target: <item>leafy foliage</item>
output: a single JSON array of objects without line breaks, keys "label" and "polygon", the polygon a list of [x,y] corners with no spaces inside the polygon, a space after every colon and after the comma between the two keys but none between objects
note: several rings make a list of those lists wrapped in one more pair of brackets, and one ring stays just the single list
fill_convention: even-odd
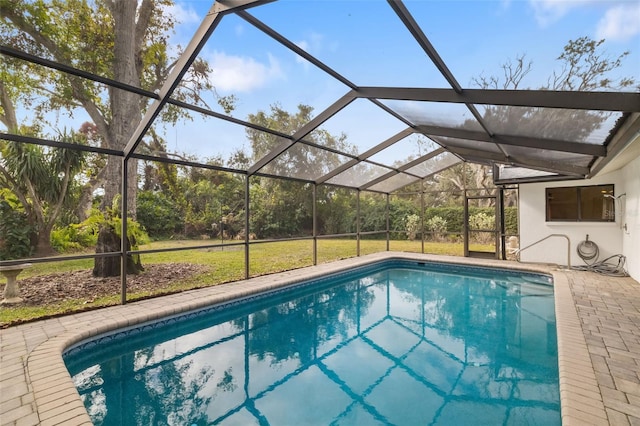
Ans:
[{"label": "leafy foliage", "polygon": [[[84,223],[79,224],[70,224],[70,225],[52,230],[51,235],[51,244],[56,251],[62,253],[78,251],[95,246],[97,239],[97,234],[92,227],[88,226]],[[87,221],[92,220],[91,216]]]},{"label": "leafy foliage", "polygon": [[[98,209],[94,208],[88,218],[79,224],[71,224],[67,226],[55,229],[51,232],[51,240],[52,244],[57,251],[62,252],[76,251],[94,247],[97,242],[99,231],[102,226],[108,226],[114,229],[115,233],[120,237],[121,231],[121,218],[116,214],[109,213],[105,214]],[[127,223],[127,233],[131,241],[136,241],[132,245],[132,249],[137,249],[139,245],[148,243],[150,239],[148,235],[139,222],[129,219]]]},{"label": "leafy foliage", "polygon": [[408,216],[413,215],[420,215],[420,208],[418,203],[406,198],[396,197],[390,197],[389,213],[390,227],[391,231],[406,232],[406,225],[405,221]]},{"label": "leafy foliage", "polygon": [[15,197],[6,196],[4,190],[0,195],[0,216],[2,219],[0,222],[0,260],[20,259],[31,255],[31,237],[34,231],[25,212],[21,209]]},{"label": "leafy foliage", "polygon": [[[318,197],[317,213],[318,231],[320,235],[352,233],[356,231],[357,194],[356,191],[343,188],[335,188],[334,187],[319,187],[317,191]],[[368,211],[368,204],[361,201],[361,210]]]},{"label": "leafy foliage", "polygon": [[137,220],[150,236],[156,238],[169,237],[176,233],[179,233],[184,226],[184,221],[182,216],[174,203],[163,192],[149,191],[142,191],[138,193],[137,214]]},{"label": "leafy foliage", "polygon": [[[7,141],[0,141],[0,184],[11,191],[19,201],[31,222],[38,235],[36,253],[40,255],[51,254],[50,234],[56,222],[63,212],[69,199],[68,195],[76,185],[75,178],[80,172],[84,163],[84,155],[82,151],[67,148],[53,147],[47,148],[40,146]],[[70,143],[82,144],[86,142],[84,135],[74,132],[70,132],[65,129],[60,134],[60,140]]]},{"label": "leafy foliage", "polygon": [[495,215],[484,213],[486,212],[479,212],[469,217],[469,227],[472,240],[479,243],[484,244],[488,243],[493,240],[494,236],[492,233],[482,231],[494,230],[496,226],[495,219]]},{"label": "leafy foliage", "polygon": [[420,217],[416,214],[410,214],[405,219],[405,224],[406,232],[408,239],[412,241],[415,240],[416,236],[420,229]]},{"label": "leafy foliage", "polygon": [[[425,222],[428,223],[433,217],[439,217],[443,219],[446,224],[446,232],[453,233],[462,233],[464,226],[464,211],[463,207],[432,207],[425,210]],[[518,220],[517,222],[518,213],[516,207],[507,207],[505,210],[505,229],[508,235],[518,235]],[[470,218],[481,213],[486,216],[491,216],[495,214],[495,210],[492,206],[487,208],[481,207],[470,207],[469,212]]]},{"label": "leafy foliage", "polygon": [[447,231],[447,221],[439,216],[434,216],[425,222],[425,228],[431,233],[433,238],[437,241],[439,241],[443,239]]}]

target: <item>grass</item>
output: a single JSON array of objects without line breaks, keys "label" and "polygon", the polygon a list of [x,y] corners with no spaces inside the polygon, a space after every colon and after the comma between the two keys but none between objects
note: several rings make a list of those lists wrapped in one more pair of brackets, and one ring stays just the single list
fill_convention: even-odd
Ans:
[{"label": "grass", "polygon": [[[127,300],[129,301],[244,279],[244,251],[242,245],[222,248],[200,249],[153,253],[141,255],[142,265],[180,262],[204,265],[208,267],[207,272],[175,281],[163,288],[150,291],[127,294]],[[269,243],[252,244],[249,251],[250,261],[249,276],[257,276],[313,265],[313,243],[310,239]],[[120,303],[120,294],[114,294],[90,301],[69,299],[62,302],[44,306],[1,306],[0,311],[0,327],[32,320],[114,305]],[[317,247],[318,264],[356,256],[357,252],[357,240],[343,239],[319,239]],[[93,259],[83,259],[35,264],[21,273],[18,279],[63,272],[93,269]],[[425,253],[463,256],[463,247],[461,243],[437,243],[425,242]],[[203,241],[159,241],[140,247],[141,250],[179,248],[202,245]],[[422,252],[422,245],[421,241],[391,240],[390,251]],[[360,251],[362,255],[386,250],[386,240],[364,240],[360,241]],[[474,246],[474,250],[490,250],[485,246]],[[0,283],[4,283],[5,279],[0,279]]]}]

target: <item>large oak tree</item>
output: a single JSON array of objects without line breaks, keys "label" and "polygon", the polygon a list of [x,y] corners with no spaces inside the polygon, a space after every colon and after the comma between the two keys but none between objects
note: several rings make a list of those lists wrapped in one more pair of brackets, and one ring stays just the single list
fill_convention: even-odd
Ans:
[{"label": "large oak tree", "polygon": [[[169,37],[176,23],[174,15],[170,12],[171,0],[52,0],[48,1],[0,0],[0,42],[28,53],[68,65],[150,91],[158,90],[173,67],[180,52],[180,46],[169,46]],[[103,148],[122,150],[140,121],[150,100],[143,96],[7,57],[0,66],[0,122],[6,126],[8,132],[19,134],[25,123],[19,121],[17,111],[29,110],[30,128],[55,127],[55,123],[47,123],[48,114],[65,111],[72,116],[76,110],[84,110],[90,118],[93,134],[90,140]],[[120,190],[122,158],[109,156],[100,169],[95,172],[83,194],[91,194],[99,187],[104,189],[103,207],[110,207]],[[203,103],[200,93],[213,89],[208,77],[211,70],[207,63],[198,58],[185,77],[185,83],[174,92],[173,98],[196,103]],[[136,164],[132,160],[128,173],[128,215],[135,218],[137,189]],[[174,121],[186,116],[184,112],[166,107],[162,119]]]}]

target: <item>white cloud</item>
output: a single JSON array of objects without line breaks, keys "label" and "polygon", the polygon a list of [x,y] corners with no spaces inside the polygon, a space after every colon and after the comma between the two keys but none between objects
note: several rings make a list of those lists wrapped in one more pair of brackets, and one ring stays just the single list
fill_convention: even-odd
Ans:
[{"label": "white cloud", "polygon": [[213,74],[211,78],[212,83],[218,91],[235,93],[240,92],[249,92],[255,89],[263,87],[267,85],[272,81],[278,79],[284,79],[285,76],[277,59],[269,54],[268,57],[268,64],[261,63],[253,58],[249,57],[227,55],[223,52],[215,51],[209,61],[213,69]]},{"label": "white cloud", "polygon": [[544,27],[560,19],[568,13],[571,9],[583,6],[592,3],[596,3],[600,0],[529,0],[533,8],[538,24]]},{"label": "white cloud", "polygon": [[295,44],[303,50],[307,52],[309,52],[309,50],[310,46],[308,42],[303,40],[303,41],[298,42]]},{"label": "white cloud", "polygon": [[[331,52],[337,50],[337,44],[332,44],[326,45],[323,35],[315,32],[309,35],[307,39],[302,41],[296,42],[296,45],[306,52],[317,58],[323,51],[327,50]],[[300,56],[296,55],[296,62],[301,64],[307,69],[310,63]]]},{"label": "white cloud", "polygon": [[192,7],[174,3],[176,4],[162,5],[164,9],[163,14],[170,16],[175,19],[176,23],[173,30],[165,31],[169,41],[167,48],[169,55],[173,57],[177,56],[179,52],[177,48],[179,44],[183,48],[187,45],[201,22],[202,18]]},{"label": "white cloud", "polygon": [[601,39],[624,41],[639,33],[640,33],[640,3],[636,0],[528,0],[534,11],[536,20],[540,26],[544,27],[558,21],[576,9],[583,8],[593,8],[602,12],[602,17],[598,23],[597,28],[592,29],[596,38]]},{"label": "white cloud", "polygon": [[202,19],[192,7],[186,8],[179,4],[173,4],[165,6],[168,15],[173,17],[179,25],[182,24],[199,24]]},{"label": "white cloud", "polygon": [[[306,70],[309,66],[309,62],[305,59],[299,55],[295,55],[295,58],[296,62],[302,64]],[[309,43],[306,41],[302,41],[296,43],[297,46],[306,52],[309,53]]]},{"label": "white cloud", "polygon": [[596,36],[599,40],[603,38],[609,40],[624,41],[629,39],[635,35],[640,33],[640,2],[631,2],[616,6],[607,10],[604,16],[599,22],[596,31]]}]

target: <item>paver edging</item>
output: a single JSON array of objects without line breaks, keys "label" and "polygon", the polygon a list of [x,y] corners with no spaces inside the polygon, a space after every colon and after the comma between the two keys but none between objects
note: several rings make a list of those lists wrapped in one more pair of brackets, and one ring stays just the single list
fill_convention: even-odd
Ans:
[{"label": "paver edging", "polygon": [[580,420],[580,424],[590,425],[608,424],[608,416],[604,407],[603,400],[586,342],[569,283],[569,279],[566,274],[559,270],[554,273],[554,285],[558,354],[561,416],[563,425],[576,423],[576,415]]}]

